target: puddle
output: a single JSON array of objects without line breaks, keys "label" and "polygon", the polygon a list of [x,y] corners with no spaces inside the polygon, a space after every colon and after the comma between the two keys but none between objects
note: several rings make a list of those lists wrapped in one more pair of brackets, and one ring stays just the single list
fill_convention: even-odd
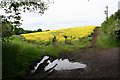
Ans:
[{"label": "puddle", "polygon": [[44,56],[42,60],[38,63],[37,64],[34,68],[35,69],[30,72],[34,73],[35,72],[41,63],[42,63],[50,57],[48,56]]},{"label": "puddle", "polygon": [[56,71],[63,70],[69,70],[76,69],[85,68],[86,66],[86,64],[83,64],[79,62],[70,62],[69,59],[55,59],[55,60],[51,62],[52,61],[48,60],[47,59],[50,57],[48,56],[44,56],[42,60],[34,67],[34,70],[32,70],[32,74],[33,73],[37,70],[40,65],[41,67],[41,63],[44,63],[44,61],[47,60],[47,65],[48,64],[47,66],[44,66],[44,71],[49,71],[50,72],[54,70],[58,70]]},{"label": "puddle", "polygon": [[85,68],[86,66],[87,65],[76,62],[71,62],[67,59],[65,59],[61,60],[63,59],[57,59],[52,62],[48,61],[49,64],[44,68],[45,70],[46,71],[55,66],[55,65],[57,66],[53,69],[58,70],[69,70],[74,69]]}]

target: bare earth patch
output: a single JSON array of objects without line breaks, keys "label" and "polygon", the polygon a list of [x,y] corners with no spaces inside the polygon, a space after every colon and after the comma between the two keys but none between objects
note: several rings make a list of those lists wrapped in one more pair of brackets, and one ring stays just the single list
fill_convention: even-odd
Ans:
[{"label": "bare earth patch", "polygon": [[[87,68],[82,70],[83,71],[79,70],[75,70],[76,71],[75,73],[77,74],[73,74],[71,73],[75,71],[73,70],[71,71],[63,71],[62,75],[69,78],[69,77],[72,78],[70,77],[75,78],[75,77],[78,78],[118,78],[118,51],[120,48],[113,48],[101,49],[89,48],[85,48],[87,49],[83,49],[77,52],[75,52],[71,54],[68,53],[68,54],[61,55],[65,58],[68,58],[73,61],[78,61],[82,63],[87,64]],[[57,74],[59,75],[55,75],[58,77],[62,76],[60,75],[62,74],[58,74],[60,73],[58,72],[54,73],[53,75]],[[78,74],[76,73],[81,72]],[[50,75],[53,77],[54,77],[54,76]]]}]

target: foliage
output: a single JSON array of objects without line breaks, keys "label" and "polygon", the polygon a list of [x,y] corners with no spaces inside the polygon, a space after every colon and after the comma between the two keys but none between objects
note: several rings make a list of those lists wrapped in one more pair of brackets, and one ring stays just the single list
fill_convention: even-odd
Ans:
[{"label": "foliage", "polygon": [[15,28],[14,33],[17,35],[24,34],[25,32],[26,31],[22,28]]},{"label": "foliage", "polygon": [[2,15],[3,16],[7,18],[7,20],[11,21],[11,19],[14,20],[13,23],[14,25],[19,26],[20,24],[21,18],[20,14],[23,12],[29,11],[30,12],[37,12],[41,14],[43,14],[45,10],[49,9],[48,8],[48,4],[51,3],[49,1],[45,2],[44,0],[38,0],[40,1],[36,0],[38,1],[34,0],[33,1],[29,0],[25,0],[19,1],[13,0],[5,1],[7,0],[3,0],[1,1],[0,2],[0,8],[3,8],[4,9],[6,14],[10,14],[8,16]]},{"label": "foliage", "polygon": [[12,24],[11,26],[11,22],[10,22],[5,19],[1,19],[1,23],[0,27],[2,27],[2,38],[8,37],[14,34],[14,29]]},{"label": "foliage", "polygon": [[100,34],[97,41],[97,44],[102,47],[114,47],[118,46],[118,43],[120,38],[120,34],[118,34],[120,31],[120,10],[118,10],[118,11],[111,15],[108,19],[108,21],[104,21],[101,25],[102,26],[100,32]]},{"label": "foliage", "polygon": [[0,26],[2,30],[1,29],[2,33],[2,37],[4,41],[5,38],[9,38],[10,36],[15,34],[18,35],[26,33],[39,32],[37,31],[41,32],[42,30],[43,29],[33,30],[35,31],[29,30],[24,30],[23,28],[19,28],[18,26],[18,28],[12,25],[12,22],[8,21],[5,17],[1,16],[0,17],[1,21],[1,25]]},{"label": "foliage", "polygon": [[112,36],[108,35],[101,30],[100,31],[99,30],[100,34],[98,37],[97,42],[97,46],[101,48],[110,47],[118,47],[118,42],[115,37],[110,37]]},{"label": "foliage", "polygon": [[[17,34],[18,35],[22,33],[22,34],[25,33],[23,29],[18,27],[21,25],[21,20],[22,22],[20,14],[23,12],[29,11],[30,12],[37,12],[42,15],[43,13],[44,15],[44,11],[48,9],[48,4],[52,3],[48,0],[46,3],[44,0],[35,1],[37,0],[30,1],[32,0],[25,0],[19,1],[15,0],[11,0],[5,1],[7,0],[1,0],[0,3],[0,7],[2,10],[3,8],[6,14],[4,15],[0,15],[0,19],[2,20],[3,36],[3,38],[6,37],[8,37],[12,35],[13,34]],[[14,30],[14,33],[13,32]]]},{"label": "foliage", "polygon": [[14,34],[18,35],[23,34],[31,33],[38,32],[42,32],[42,29],[34,30],[25,30],[22,28],[15,28],[14,30]]},{"label": "foliage", "polygon": [[42,32],[42,29],[39,29],[35,32]]},{"label": "foliage", "polygon": [[26,74],[25,73],[27,70],[29,64],[30,66],[30,62],[31,63],[35,60],[39,59],[41,54],[41,53],[38,48],[32,45],[28,44],[24,42],[22,42],[16,39],[17,40],[13,40],[10,44],[10,41],[9,43],[7,42],[3,43],[2,49],[3,53],[2,55],[3,61],[2,59],[3,65],[2,64],[3,68],[3,72],[2,76],[3,80],[19,80],[16,78],[20,76],[21,77]]},{"label": "foliage", "polygon": [[120,23],[120,10],[119,10],[113,14],[109,17],[108,21],[104,21],[101,25],[102,27],[102,31],[107,34],[110,35],[114,34],[116,30],[117,31],[120,29],[118,25],[120,25],[119,21]]}]

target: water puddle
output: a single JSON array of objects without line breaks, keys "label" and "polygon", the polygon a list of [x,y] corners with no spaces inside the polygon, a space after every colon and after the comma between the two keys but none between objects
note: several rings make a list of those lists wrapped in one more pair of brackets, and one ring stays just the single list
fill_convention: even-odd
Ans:
[{"label": "water puddle", "polygon": [[37,64],[34,68],[35,69],[30,72],[34,73],[40,65],[42,63],[50,57],[48,56],[44,56],[42,60],[38,63]]},{"label": "water puddle", "polygon": [[63,70],[69,70],[76,69],[85,68],[86,66],[86,64],[82,64],[79,62],[70,62],[69,59],[55,59],[55,60],[51,62],[49,59],[49,56],[44,56],[42,60],[38,63],[37,64],[34,68],[34,70],[30,71],[33,73],[37,70],[40,65],[41,67],[41,64],[45,62],[46,59],[47,61],[46,60],[47,66],[44,66],[44,71],[49,71],[50,72],[54,70],[58,70],[56,71]]}]

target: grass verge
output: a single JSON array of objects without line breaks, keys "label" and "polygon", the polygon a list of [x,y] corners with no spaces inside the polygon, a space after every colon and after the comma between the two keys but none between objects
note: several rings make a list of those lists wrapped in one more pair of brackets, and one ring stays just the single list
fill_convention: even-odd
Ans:
[{"label": "grass verge", "polygon": [[100,32],[97,40],[97,46],[102,48],[109,47],[118,47],[118,40],[116,38],[109,35],[105,33],[101,30],[98,32]]}]

